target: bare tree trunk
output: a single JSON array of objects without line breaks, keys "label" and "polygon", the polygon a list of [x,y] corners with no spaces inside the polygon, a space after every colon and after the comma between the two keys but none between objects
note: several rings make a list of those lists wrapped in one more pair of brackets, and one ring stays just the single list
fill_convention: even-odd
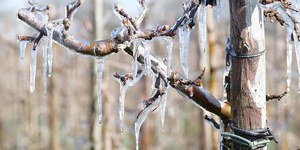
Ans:
[{"label": "bare tree trunk", "polygon": [[[212,9],[209,9],[208,13],[207,14],[207,31],[208,55],[210,67],[209,68],[209,72],[210,76],[209,81],[209,90],[212,94],[213,95],[217,97],[218,93],[217,85],[216,66],[217,65],[215,61],[216,53],[216,46],[217,42],[216,37],[216,29],[215,25],[214,16]],[[211,130],[212,144],[212,148],[213,150],[217,150],[218,148],[218,134],[216,130]],[[216,115],[212,114],[211,114],[214,119],[218,121],[218,117]],[[221,62],[220,60],[219,63]]]},{"label": "bare tree trunk", "polygon": [[[92,59],[90,62],[90,96],[90,111],[88,117],[89,115],[89,140],[91,147],[90,145],[90,150],[95,150],[96,148],[96,141],[94,136],[95,130],[97,123],[95,123],[97,119],[95,119],[97,111],[96,106],[97,100],[96,91],[95,82],[96,84],[96,79],[94,69],[94,62]],[[97,127],[100,128],[100,126]],[[98,134],[97,132],[96,134]]]},{"label": "bare tree trunk", "polygon": [[[199,73],[205,66],[206,70],[210,70],[209,59],[208,55],[209,51],[208,50],[202,51],[200,45],[201,45],[200,41],[201,35],[199,28],[199,25],[198,27],[198,33],[197,38],[198,36],[197,51],[197,58],[195,59],[199,60],[199,61],[196,66],[196,69],[199,70]],[[207,129],[205,125],[205,120],[203,119],[205,115],[204,110],[200,109],[199,110],[199,118],[200,116],[199,125],[200,130],[199,137],[199,148],[200,150],[209,149],[208,146],[207,138],[206,137],[210,134],[207,134]],[[210,76],[209,71],[208,73],[206,72],[204,78],[206,79],[205,83],[210,83],[206,82],[207,80],[209,78],[205,78]],[[199,13],[198,15],[203,15]],[[206,85],[208,84],[203,84]]]},{"label": "bare tree trunk", "polygon": [[[154,136],[153,131],[154,133],[154,129],[149,125],[154,122],[153,118],[149,117],[145,120],[145,121],[141,129],[141,135],[140,133],[141,140],[140,149],[143,150],[149,150],[154,148],[150,146],[154,144],[153,138]],[[141,94],[139,99],[143,99],[147,98],[150,94],[149,91],[149,87],[147,81],[148,81],[145,77],[143,80],[142,78],[141,88],[143,92]]]},{"label": "bare tree trunk", "polygon": [[[96,67],[95,63],[97,63],[92,59],[91,58],[90,65],[90,90],[91,88],[90,97],[91,101],[90,102],[90,108],[89,123],[90,125],[89,138],[91,145],[90,149],[92,150],[97,149],[101,149],[102,145],[101,134],[102,129],[101,131],[102,126],[99,125],[97,119],[95,118],[97,113],[98,113],[96,108],[97,104],[97,96],[96,71]],[[94,27],[92,32],[93,38],[93,40],[97,40],[102,39],[103,28],[103,24],[100,20],[101,17],[102,19],[103,4],[103,0],[94,0],[92,1],[93,11],[93,27]]]},{"label": "bare tree trunk", "polygon": [[[231,111],[233,117],[233,121],[239,128],[247,130],[254,129],[259,129],[265,127],[266,121],[265,77],[265,54],[259,56],[248,58],[232,57],[232,68],[230,86],[230,100],[232,108]],[[259,53],[265,50],[264,33],[264,25],[262,11],[258,7],[258,2],[251,0],[230,0],[231,28],[231,35],[230,35],[233,48],[237,55],[243,55]],[[245,149],[235,144],[233,145],[234,149]]]},{"label": "bare tree trunk", "polygon": [[48,116],[49,121],[50,135],[50,149],[53,150],[59,150],[60,148],[59,141],[58,137],[57,132],[55,112],[55,106],[54,89],[54,81],[52,76],[49,80],[48,91],[49,92],[48,96],[48,100],[49,118]]}]

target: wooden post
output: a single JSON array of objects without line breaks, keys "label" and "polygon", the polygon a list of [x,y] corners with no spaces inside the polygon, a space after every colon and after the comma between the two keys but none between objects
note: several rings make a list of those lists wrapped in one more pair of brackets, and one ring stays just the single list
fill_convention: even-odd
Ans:
[{"label": "wooden post", "polygon": [[[242,58],[232,57],[232,68],[230,84],[230,100],[232,108],[231,111],[233,121],[239,128],[247,130],[254,129],[259,129],[265,127],[266,121],[265,77],[265,55],[263,54],[259,56],[248,58]],[[254,0],[229,0],[230,9],[231,23],[230,28],[231,32],[230,36],[233,48],[237,55],[256,54],[265,50],[264,32],[263,11],[258,6],[258,2]],[[233,145],[234,149],[245,149],[235,144]]]}]

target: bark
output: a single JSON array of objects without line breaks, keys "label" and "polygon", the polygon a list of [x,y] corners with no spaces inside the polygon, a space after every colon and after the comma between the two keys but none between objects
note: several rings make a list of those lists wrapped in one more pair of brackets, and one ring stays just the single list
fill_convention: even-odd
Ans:
[{"label": "bark", "polygon": [[[230,86],[230,97],[232,117],[233,121],[239,128],[247,130],[254,129],[259,129],[265,127],[266,121],[265,77],[265,55],[260,55],[262,56],[244,59],[233,57],[232,60],[232,68]],[[263,11],[258,8],[258,4],[256,1],[248,0],[230,0],[231,28],[231,34],[230,36],[233,48],[237,54],[254,54],[265,50],[264,35],[264,25],[262,13]],[[245,149],[235,144],[234,144],[234,149]]]}]

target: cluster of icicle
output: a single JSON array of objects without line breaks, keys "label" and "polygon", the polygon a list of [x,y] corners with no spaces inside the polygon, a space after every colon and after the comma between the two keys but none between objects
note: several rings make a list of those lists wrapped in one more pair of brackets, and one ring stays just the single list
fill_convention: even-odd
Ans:
[{"label": "cluster of icicle", "polygon": [[[152,93],[155,94],[158,90],[155,86],[156,80],[158,76],[152,71],[151,57],[153,57],[151,54],[151,41],[140,39],[136,39],[132,41],[133,46],[133,50],[132,73],[132,79],[128,79],[128,80],[124,82],[119,79],[116,80],[120,83],[119,103],[119,107],[120,129],[122,133],[124,129],[123,121],[124,123],[124,113],[125,99],[125,95],[127,90],[130,86],[134,86],[143,76],[149,76],[152,80]],[[138,146],[140,128],[146,119],[149,113],[159,106],[160,107],[160,111],[162,128],[164,128],[165,116],[165,111],[167,103],[167,95],[168,87],[163,87],[163,85],[160,87],[164,89],[164,94],[157,99],[154,102],[147,106],[144,106],[144,109],[140,113],[137,118],[135,124],[136,145],[136,149],[138,149],[139,145]],[[167,73],[170,74],[171,72],[171,64],[173,44],[172,38],[166,37],[155,38],[166,42],[167,56],[166,55]],[[144,56],[144,63],[143,65],[138,62],[138,58],[140,55]]]},{"label": "cluster of icicle", "polygon": [[[31,50],[30,69],[30,92],[34,92],[35,88],[36,68],[37,59],[37,55],[39,47],[41,47],[43,54],[43,80],[42,78],[44,89],[44,95],[46,95],[47,87],[47,77],[51,77],[52,71],[52,62],[53,58],[52,45],[52,38],[54,29],[50,27],[51,28],[46,28],[47,30],[47,37],[43,37],[38,44],[38,45]],[[28,42],[29,41],[20,41],[20,60],[22,64],[24,63],[25,53]],[[48,23],[48,15],[44,12],[37,12],[36,15],[40,15],[39,16],[44,19],[41,20],[46,24]],[[35,4],[35,2],[31,2],[30,4]]]},{"label": "cluster of icicle", "polygon": [[292,71],[292,65],[293,45],[291,44],[294,44],[294,49],[296,54],[298,69],[298,92],[300,92],[300,44],[294,27],[299,28],[300,22],[300,12],[298,12],[300,7],[300,0],[290,0],[292,9],[287,9],[282,6],[281,2],[274,2],[270,4],[266,5],[262,5],[263,8],[267,10],[273,10],[277,11],[283,20],[284,22],[284,26],[287,30],[286,34],[287,60],[287,92],[291,91],[290,90]]}]

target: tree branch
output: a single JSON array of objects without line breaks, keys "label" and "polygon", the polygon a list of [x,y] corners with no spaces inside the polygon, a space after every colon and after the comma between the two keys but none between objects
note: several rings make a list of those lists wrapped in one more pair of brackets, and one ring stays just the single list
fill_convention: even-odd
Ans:
[{"label": "tree branch", "polygon": [[[94,42],[85,41],[77,39],[71,35],[63,35],[62,30],[61,32],[58,28],[54,28],[53,31],[53,40],[55,40],[58,44],[74,51],[81,54],[95,56],[104,56],[109,55],[109,54],[118,52],[118,50],[116,46],[116,44],[113,39],[108,39],[100,41],[92,41]],[[41,34],[45,36],[47,36],[47,24],[45,24],[32,12],[27,9],[20,9],[18,13],[18,18]]]}]

